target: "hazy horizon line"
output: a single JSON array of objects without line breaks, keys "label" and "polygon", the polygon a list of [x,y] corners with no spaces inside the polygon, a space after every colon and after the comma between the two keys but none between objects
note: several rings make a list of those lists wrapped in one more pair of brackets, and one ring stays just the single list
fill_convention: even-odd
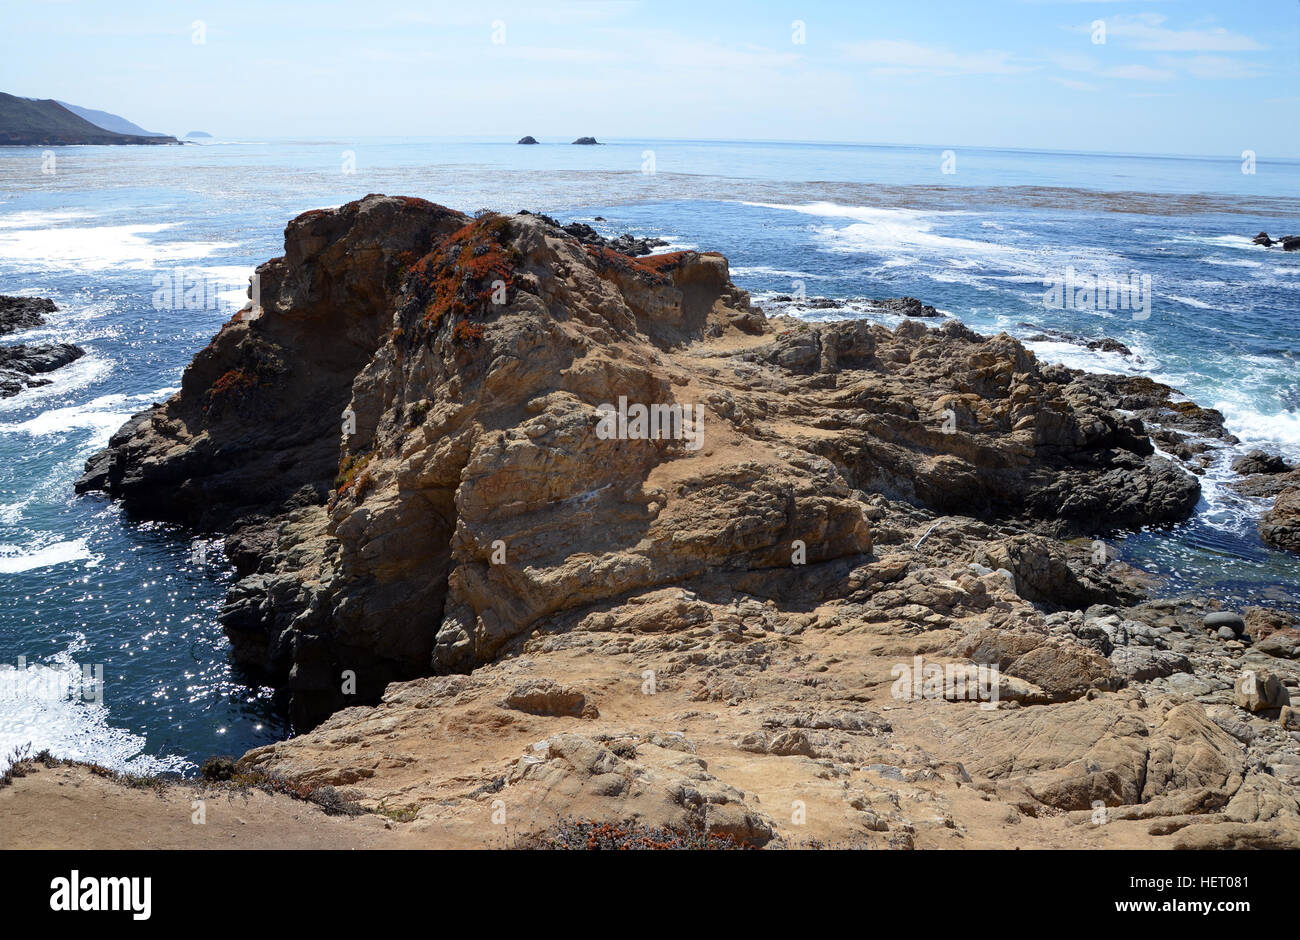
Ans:
[{"label": "hazy horizon line", "polygon": [[[872,148],[994,151],[1108,157],[1240,161],[1242,154],[1123,151],[1043,148],[1020,145],[983,145],[890,142],[851,140],[781,138],[626,137],[613,136],[605,138],[597,137],[598,145],[664,142],[671,143],[746,144],[859,147]],[[256,135],[227,136],[214,133],[204,139],[238,144],[302,142],[320,143],[330,141],[340,142],[381,139],[420,141],[450,141],[518,146],[580,146],[559,137],[551,141],[538,140],[535,145],[521,145],[509,135],[452,134],[422,135],[370,133],[351,135],[294,135],[290,136]],[[1255,155],[1256,162],[1300,162],[1300,153],[1284,155]],[[111,145],[63,145],[68,146],[115,146]],[[175,135],[178,140],[186,140],[185,135]]]}]

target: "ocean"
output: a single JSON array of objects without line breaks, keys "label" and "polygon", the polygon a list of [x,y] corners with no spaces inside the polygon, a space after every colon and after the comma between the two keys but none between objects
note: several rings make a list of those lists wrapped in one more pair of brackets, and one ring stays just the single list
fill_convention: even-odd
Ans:
[{"label": "ocean", "polygon": [[[1090,370],[1149,375],[1222,412],[1241,445],[1219,455],[1203,477],[1204,495],[1193,519],[1169,529],[1131,533],[1121,539],[1121,556],[1164,577],[1164,590],[1210,593],[1230,606],[1263,603],[1300,610],[1296,559],[1262,546],[1254,527],[1263,503],[1227,491],[1230,458],[1257,447],[1300,459],[1300,254],[1252,245],[1254,233],[1300,234],[1300,161],[1000,150],[967,148],[716,141],[611,141],[597,147],[473,140],[397,138],[356,140],[214,140],[182,147],[0,148],[0,293],[51,296],[60,307],[47,326],[4,342],[60,340],[82,345],[86,357],[50,376],[52,384],[0,401],[0,766],[23,744],[133,772],[193,772],[207,755],[236,754],[289,733],[279,697],[233,670],[216,614],[231,577],[219,547],[175,527],[132,520],[103,498],[72,495],[84,462],[133,413],[177,390],[184,366],[241,304],[253,266],[281,253],[283,227],[293,215],[376,192],[420,196],[463,210],[539,211],[613,235],[626,231],[728,256],[734,280],[767,309],[813,318],[875,315],[859,303],[835,313],[801,304],[799,296],[856,299],[912,295],[982,332],[1034,337],[1044,327],[1127,344],[1129,357],[1067,342],[1030,342],[1039,357]],[[1124,286],[1118,304],[1045,303],[1051,284]],[[102,669],[103,685],[83,686],[80,668]]]}]

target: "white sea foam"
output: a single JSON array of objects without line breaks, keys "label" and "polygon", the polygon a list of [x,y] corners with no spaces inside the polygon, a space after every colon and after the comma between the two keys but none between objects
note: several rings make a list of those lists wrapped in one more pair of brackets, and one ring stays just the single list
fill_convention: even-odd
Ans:
[{"label": "white sea foam", "polygon": [[82,443],[82,450],[96,450],[106,445],[113,432],[144,405],[168,397],[176,389],[161,389],[151,393],[130,396],[119,394],[98,397],[85,404],[49,409],[25,421],[0,424],[0,434],[21,433],[39,437],[61,434],[77,430],[89,430],[93,432],[88,440]]},{"label": "white sea foam", "polygon": [[[92,352],[66,366],[38,378],[48,380],[50,384],[27,389],[15,396],[0,400],[0,415],[24,409],[44,399],[65,397],[68,393],[90,385],[111,371],[113,363],[95,356]],[[0,424],[0,432],[11,426]]]},{"label": "white sea foam", "polygon": [[1210,304],[1197,299],[1182,296],[1174,294],[1165,294],[1164,297],[1169,300],[1199,309],[1214,310],[1221,309],[1216,305]]},{"label": "white sea foam", "polygon": [[230,242],[172,241],[154,241],[146,237],[174,229],[178,223],[160,223],[87,227],[67,226],[44,228],[0,228],[0,257],[6,265],[20,266],[25,269],[82,271],[127,268],[144,269],[207,257],[217,251],[235,246]]},{"label": "white sea foam", "polygon": [[883,267],[933,265],[932,269],[917,272],[936,281],[989,289],[984,269],[995,268],[1017,273],[1027,280],[1042,283],[1045,278],[1062,276],[1068,264],[1081,272],[1102,274],[1129,270],[1130,263],[1114,253],[1094,248],[1082,250],[1076,245],[1062,248],[1045,246],[1029,247],[942,234],[933,229],[945,220],[971,216],[969,211],[932,212],[908,209],[838,205],[833,203],[785,204],[747,202],[750,206],[787,211],[823,218],[852,220],[849,225],[823,227],[815,233],[828,250],[838,253],[872,254],[884,258]]},{"label": "white sea foam", "polygon": [[113,677],[89,662],[77,662],[74,657],[83,650],[83,642],[76,642],[47,662],[0,663],[0,771],[6,770],[14,753],[22,748],[31,755],[47,749],[57,757],[91,761],[118,771],[149,773],[186,770],[190,763],[177,758],[155,758],[141,754],[147,742],[142,736],[109,725],[107,703],[113,699]]},{"label": "white sea foam", "polygon": [[729,270],[733,277],[739,277],[761,275],[787,277],[798,279],[819,279],[825,276],[790,270],[786,270],[760,265],[755,266],[739,266],[733,267]]},{"label": "white sea foam", "polygon": [[1208,256],[1197,260],[1203,263],[1219,266],[1238,267],[1252,269],[1259,269],[1264,267],[1264,263],[1256,260]]},{"label": "white sea foam", "polygon": [[22,229],[43,228],[94,218],[94,214],[85,211],[71,210],[56,210],[50,211],[26,210],[12,213],[0,214],[0,229]]},{"label": "white sea foam", "polygon": [[90,551],[85,538],[57,542],[39,547],[22,547],[0,543],[0,574],[13,574],[75,562],[88,562],[92,567],[98,564],[101,559]]}]

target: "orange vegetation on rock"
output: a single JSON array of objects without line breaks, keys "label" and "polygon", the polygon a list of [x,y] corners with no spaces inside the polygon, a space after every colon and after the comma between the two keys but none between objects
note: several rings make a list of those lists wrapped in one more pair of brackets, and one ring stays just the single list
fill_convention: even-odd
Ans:
[{"label": "orange vegetation on rock", "polygon": [[[490,302],[497,291],[504,290],[507,297],[514,286],[513,270],[518,253],[509,243],[510,234],[509,221],[501,216],[490,214],[478,218],[460,228],[437,247],[412,265],[409,272],[411,286],[424,306],[423,322],[434,331],[446,315],[467,316],[480,311],[483,305]],[[467,338],[462,331],[461,339]]]}]

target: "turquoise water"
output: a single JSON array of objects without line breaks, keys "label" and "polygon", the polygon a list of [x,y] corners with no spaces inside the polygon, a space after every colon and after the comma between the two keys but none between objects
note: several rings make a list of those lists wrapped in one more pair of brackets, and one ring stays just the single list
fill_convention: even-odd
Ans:
[{"label": "turquoise water", "polygon": [[[29,338],[76,341],[88,354],[45,387],[0,402],[0,664],[26,665],[21,680],[0,665],[0,759],[21,742],[122,767],[189,771],[208,754],[238,752],[288,732],[276,696],[232,671],[216,615],[229,578],[217,550],[172,527],[134,523],[100,498],[74,498],[71,488],[84,460],[132,413],[174,391],[184,366],[240,304],[253,266],[282,252],[282,227],[293,214],[378,192],[418,195],[462,209],[543,210],[566,221],[604,218],[598,229],[654,235],[728,255],[734,279],[762,304],[783,293],[847,298],[915,295],[982,331],[1034,335],[1026,323],[1122,340],[1136,355],[1124,358],[1063,343],[1033,343],[1040,356],[1095,370],[1147,373],[1224,412],[1243,449],[1262,445],[1300,459],[1300,256],[1250,245],[1253,233],[1300,234],[1300,163],[1260,160],[1253,175],[1243,173],[1240,157],[1168,157],[924,147],[673,141],[614,141],[600,148],[454,140],[221,141],[179,148],[59,148],[52,174],[42,173],[42,151],[0,147],[0,292],[52,296],[62,309]],[[1167,532],[1131,534],[1123,556],[1169,576],[1171,586],[1217,593],[1231,603],[1260,599],[1300,607],[1294,559],[1263,548],[1253,530],[1259,505],[1226,492],[1228,454],[1205,475],[1206,496],[1192,521]],[[1043,306],[1044,284],[1069,270],[1106,277],[1150,277],[1153,300],[1145,320],[1125,310],[1054,309]],[[5,694],[38,678],[32,664],[104,666],[103,703]],[[159,288],[178,286],[182,302],[156,307]]]}]

